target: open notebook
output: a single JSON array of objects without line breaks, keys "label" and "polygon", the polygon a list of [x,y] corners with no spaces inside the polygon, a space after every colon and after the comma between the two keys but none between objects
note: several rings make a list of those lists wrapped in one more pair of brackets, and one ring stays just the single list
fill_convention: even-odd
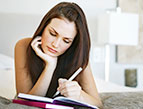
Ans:
[{"label": "open notebook", "polygon": [[[33,101],[33,102],[48,103],[56,105],[67,106],[72,106],[70,107],[75,106],[77,106],[88,107],[92,109],[98,109],[98,107],[88,104],[84,102],[81,102],[76,100],[61,96],[56,97],[53,99],[46,97],[44,97],[33,95],[21,93],[19,93],[18,96],[18,98],[23,98],[21,99],[29,100],[29,102]],[[57,107],[56,109],[58,109]],[[63,107],[62,109],[64,109]],[[68,109],[67,107],[66,109]],[[14,103],[14,100],[13,101]]]}]

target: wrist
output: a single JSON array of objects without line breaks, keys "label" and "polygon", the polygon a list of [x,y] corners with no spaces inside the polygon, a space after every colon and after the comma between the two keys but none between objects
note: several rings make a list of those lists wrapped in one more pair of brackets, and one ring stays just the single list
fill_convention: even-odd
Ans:
[{"label": "wrist", "polygon": [[51,67],[56,67],[57,63],[51,62],[46,62],[45,64],[48,68],[48,66]]},{"label": "wrist", "polygon": [[48,69],[53,70],[51,69],[55,70],[57,64],[53,63],[46,63],[45,65],[45,69]]},{"label": "wrist", "polygon": [[82,90],[81,89],[79,99],[80,101],[84,101],[84,96],[83,98],[84,91]]}]

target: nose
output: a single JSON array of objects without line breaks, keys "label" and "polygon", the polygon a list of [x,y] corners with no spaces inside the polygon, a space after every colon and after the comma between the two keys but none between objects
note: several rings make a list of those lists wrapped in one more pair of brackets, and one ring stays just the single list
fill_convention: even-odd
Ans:
[{"label": "nose", "polygon": [[52,46],[55,48],[59,47],[61,39],[60,38],[56,38],[52,43]]}]

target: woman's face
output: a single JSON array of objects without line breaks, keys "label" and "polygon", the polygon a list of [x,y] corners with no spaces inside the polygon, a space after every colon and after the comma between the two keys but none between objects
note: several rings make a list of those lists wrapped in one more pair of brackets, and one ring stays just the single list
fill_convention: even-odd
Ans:
[{"label": "woman's face", "polygon": [[77,33],[76,28],[76,26],[74,22],[71,22],[66,19],[53,18],[50,23],[46,26],[42,34],[42,44],[41,46],[44,52],[45,53],[51,56],[55,57],[59,56],[65,52],[71,45]]}]

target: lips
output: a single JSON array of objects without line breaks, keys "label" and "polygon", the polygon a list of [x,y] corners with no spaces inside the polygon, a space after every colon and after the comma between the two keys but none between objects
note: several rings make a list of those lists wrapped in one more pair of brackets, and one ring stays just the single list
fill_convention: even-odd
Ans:
[{"label": "lips", "polygon": [[57,51],[49,47],[48,46],[48,50],[52,53],[57,53]]}]

